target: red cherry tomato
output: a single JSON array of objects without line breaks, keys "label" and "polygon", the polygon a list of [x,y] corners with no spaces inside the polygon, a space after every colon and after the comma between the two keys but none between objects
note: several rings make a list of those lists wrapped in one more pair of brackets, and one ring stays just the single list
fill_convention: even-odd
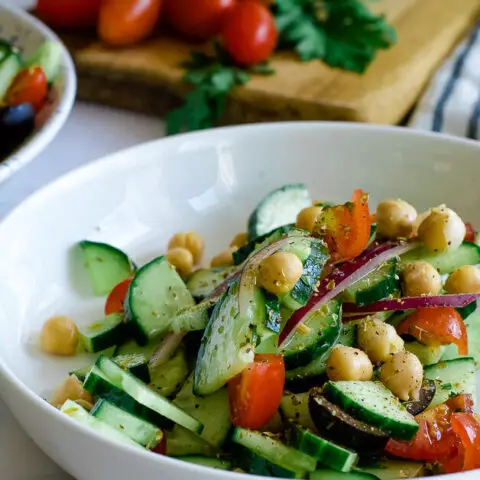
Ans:
[{"label": "red cherry tomato", "polygon": [[38,0],[35,10],[36,14],[46,23],[54,27],[61,28],[73,28],[78,27],[80,28],[96,26],[101,0]]},{"label": "red cherry tomato", "polygon": [[465,223],[466,230],[466,234],[464,238],[464,241],[469,241],[467,242],[475,243],[476,239],[476,233],[472,225],[473,224],[466,222],[468,223]]},{"label": "red cherry tomato", "polygon": [[166,0],[164,9],[165,17],[172,27],[179,32],[190,37],[201,40],[206,40],[216,35],[220,30],[223,21],[227,12],[236,4],[237,0]]},{"label": "red cherry tomato", "polygon": [[463,413],[474,414],[474,402],[473,398],[471,394],[459,394],[447,400],[446,405],[455,413]]},{"label": "red cherry tomato", "polygon": [[461,440],[464,449],[463,472],[480,468],[480,425],[473,415],[471,415],[464,413],[452,413],[451,423],[453,430]]},{"label": "red cherry tomato", "polygon": [[282,356],[273,354],[259,354],[255,356],[255,361],[247,366],[244,371],[231,380],[228,385],[231,419],[234,426],[253,429],[261,429],[272,419],[279,408],[283,393],[285,381],[285,368]]},{"label": "red cherry tomato", "polygon": [[276,48],[278,37],[278,33],[273,15],[267,7],[257,0],[246,0],[237,4],[229,13],[224,20],[221,32],[225,48],[237,63],[247,65],[252,65],[266,61],[272,54]]},{"label": "red cherry tomato", "polygon": [[104,0],[101,5],[98,26],[98,32],[101,39],[110,45],[115,46],[124,46],[136,43],[148,37],[153,31],[159,18],[164,0]]},{"label": "red cherry tomato", "polygon": [[396,329],[399,334],[408,334],[413,336],[421,343],[428,345],[444,345],[453,343],[457,345],[458,349],[460,355],[468,355],[468,340],[466,327],[459,313],[453,307],[435,307],[433,308],[420,308],[406,318]]},{"label": "red cherry tomato", "polygon": [[166,455],[167,447],[167,440],[165,432],[162,429],[162,438],[160,442],[152,451],[154,453],[162,455]]},{"label": "red cherry tomato", "polygon": [[7,105],[18,105],[24,103],[31,103],[35,110],[39,111],[44,104],[48,93],[48,88],[47,79],[41,67],[37,66],[35,67],[31,67],[18,73],[7,92],[4,100]]},{"label": "red cherry tomato", "polygon": [[133,279],[133,276],[116,285],[112,290],[108,296],[106,301],[105,308],[105,315],[109,315],[113,313],[124,312],[124,303],[128,290]]}]

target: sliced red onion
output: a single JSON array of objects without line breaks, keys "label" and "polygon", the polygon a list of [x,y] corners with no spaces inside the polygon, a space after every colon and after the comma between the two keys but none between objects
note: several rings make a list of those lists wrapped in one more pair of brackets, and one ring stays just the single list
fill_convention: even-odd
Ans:
[{"label": "sliced red onion", "polygon": [[166,336],[154,352],[149,362],[150,367],[154,368],[160,366],[164,364],[171,358],[175,351],[178,347],[186,334],[187,333],[171,333]]},{"label": "sliced red onion", "polygon": [[354,304],[343,304],[343,310],[344,314],[349,316],[366,315],[386,311],[401,311],[411,309],[434,307],[452,307],[459,308],[464,307],[480,298],[480,294],[445,294],[447,295],[433,296],[409,297],[394,299],[381,300],[372,304],[364,306],[358,306]]},{"label": "sliced red onion", "polygon": [[418,243],[414,242],[402,243],[386,242],[381,244],[375,243],[370,246],[359,256],[337,267],[320,282],[316,291],[305,306],[295,312],[289,320],[280,335],[279,344],[281,345],[287,341],[294,333],[299,324],[302,323],[305,317],[312,312],[318,310],[324,305],[337,296],[344,290],[361,279],[379,266],[391,259],[418,247]]},{"label": "sliced red onion", "polygon": [[217,286],[210,294],[206,296],[204,300],[209,300],[218,298],[222,296],[227,290],[231,282],[241,277],[242,272],[243,271],[239,270],[233,273]]},{"label": "sliced red onion", "polygon": [[254,320],[254,313],[252,308],[253,302],[254,289],[256,285],[257,274],[261,263],[265,258],[276,252],[293,240],[309,238],[301,235],[291,235],[272,243],[261,249],[247,260],[244,266],[241,274],[238,298],[239,302],[239,314],[242,319]]}]

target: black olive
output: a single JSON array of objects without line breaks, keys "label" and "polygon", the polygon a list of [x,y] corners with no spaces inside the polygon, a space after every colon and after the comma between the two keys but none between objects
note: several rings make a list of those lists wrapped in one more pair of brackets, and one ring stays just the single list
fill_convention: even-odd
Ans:
[{"label": "black olive", "polygon": [[425,379],[421,387],[420,396],[418,401],[413,401],[405,403],[405,406],[409,413],[415,416],[427,409],[433,400],[436,392],[436,384],[434,380]]},{"label": "black olive", "polygon": [[32,105],[28,103],[24,103],[16,106],[9,106],[0,108],[0,158],[10,154],[23,143],[24,140],[34,131],[35,123],[35,111]]}]

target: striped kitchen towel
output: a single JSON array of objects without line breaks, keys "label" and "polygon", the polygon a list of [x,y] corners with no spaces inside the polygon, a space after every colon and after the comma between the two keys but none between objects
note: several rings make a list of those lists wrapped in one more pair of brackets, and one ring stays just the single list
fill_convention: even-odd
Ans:
[{"label": "striped kitchen towel", "polygon": [[466,41],[461,44],[441,68],[432,80],[414,113],[410,122],[409,127],[435,131],[475,139],[480,139],[480,22]]}]

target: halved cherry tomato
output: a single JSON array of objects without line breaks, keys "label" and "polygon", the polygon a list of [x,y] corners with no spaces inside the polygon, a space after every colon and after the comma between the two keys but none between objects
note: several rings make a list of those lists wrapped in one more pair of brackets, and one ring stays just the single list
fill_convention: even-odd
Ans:
[{"label": "halved cherry tomato", "polygon": [[165,0],[164,14],[167,20],[174,29],[187,36],[200,40],[207,40],[219,33],[221,26],[226,14],[237,2],[237,0]]},{"label": "halved cherry tomato", "polygon": [[352,201],[344,205],[340,205],[329,207],[325,207],[317,222],[318,228],[313,232],[317,235],[323,235],[324,239],[332,252],[331,257],[333,261],[340,261],[351,259],[361,254],[366,247],[370,238],[371,220],[368,204],[368,195],[359,189],[354,192]]},{"label": "halved cherry tomato", "polygon": [[452,307],[434,307],[432,308],[420,308],[406,318],[396,329],[399,334],[408,334],[413,336],[421,343],[428,345],[439,345],[456,344],[460,355],[468,355],[468,340],[466,327],[459,313]]},{"label": "halved cherry tomato", "polygon": [[466,241],[474,243],[476,239],[476,233],[471,223],[466,222],[465,225],[466,229],[466,233],[464,239],[464,241]]},{"label": "halved cherry tomato", "polygon": [[253,429],[261,429],[272,419],[279,408],[283,393],[285,381],[285,368],[282,355],[272,354],[259,354],[255,356],[255,361],[247,366],[244,371],[231,380],[228,385],[231,419],[234,426]]},{"label": "halved cherry tomato", "polygon": [[42,68],[38,66],[34,66],[22,71],[17,74],[7,92],[5,98],[5,104],[10,106],[15,105],[19,105],[25,103],[30,103],[36,111],[39,111],[44,104],[48,93],[48,82]]},{"label": "halved cherry tomato", "polygon": [[46,23],[54,27],[61,28],[73,28],[77,27],[82,28],[96,26],[101,0],[38,0],[35,9],[36,14]]},{"label": "halved cherry tomato", "polygon": [[224,20],[221,31],[224,45],[226,49],[236,62],[245,65],[253,65],[266,61],[273,53],[277,45],[278,37],[278,33],[274,18],[269,8],[257,0],[244,0],[236,5],[228,14]]},{"label": "halved cherry tomato", "polygon": [[451,423],[453,430],[461,440],[464,450],[464,458],[462,471],[466,471],[480,468],[480,425],[477,421],[474,416],[464,413],[452,413]]},{"label": "halved cherry tomato", "polygon": [[133,279],[133,276],[116,285],[112,290],[108,296],[106,301],[105,308],[105,315],[109,315],[113,313],[124,312],[124,303],[128,290]]},{"label": "halved cherry tomato", "polygon": [[152,33],[159,19],[162,7],[163,0],[103,0],[101,5],[98,26],[98,32],[101,39],[110,45],[115,46],[124,46],[133,44],[145,39]]},{"label": "halved cherry tomato", "polygon": [[473,398],[471,394],[459,394],[447,400],[446,405],[455,413],[463,413],[474,414],[474,402]]}]

